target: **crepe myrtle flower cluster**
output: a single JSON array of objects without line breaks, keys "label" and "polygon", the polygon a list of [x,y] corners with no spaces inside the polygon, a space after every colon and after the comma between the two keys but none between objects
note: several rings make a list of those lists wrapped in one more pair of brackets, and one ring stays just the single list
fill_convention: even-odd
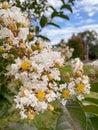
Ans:
[{"label": "crepe myrtle flower cluster", "polygon": [[[12,7],[6,2],[2,2],[4,3],[0,3],[0,35],[0,40],[4,41],[4,44],[2,44],[3,49],[7,50],[7,52],[11,52],[11,48],[16,47],[18,51],[22,51],[22,55],[18,55],[18,56],[14,58],[14,62],[6,67],[8,71],[6,75],[12,79],[20,82],[19,91],[15,97],[16,108],[20,110],[20,114],[22,119],[34,119],[35,115],[45,111],[48,110],[52,111],[54,109],[52,105],[51,106],[51,102],[55,100],[59,100],[63,105],[66,105],[66,102],[74,97],[76,97],[80,100],[84,99],[84,94],[89,94],[90,90],[89,78],[85,75],[84,76],[83,68],[83,64],[78,58],[74,59],[70,62],[70,64],[72,68],[72,74],[66,73],[65,76],[65,81],[61,82],[62,81],[61,77],[60,70],[59,68],[63,67],[66,62],[66,58],[68,63],[68,55],[67,55],[63,57],[60,52],[54,51],[52,47],[37,40],[37,41],[33,43],[28,40],[32,36],[29,31],[29,23],[25,16],[21,13],[20,9],[14,6]],[[3,58],[6,58],[5,54],[9,55],[6,52],[2,54]]]},{"label": "crepe myrtle flower cluster", "polygon": [[[64,62],[64,58],[62,58],[59,52],[52,51],[52,50],[51,46],[41,44],[43,45],[42,51],[41,49],[39,52],[39,49],[32,52],[29,56],[29,57],[24,56],[22,59],[18,57],[19,58],[15,59],[15,63],[10,66],[9,69],[8,75],[11,76],[11,75],[14,76],[15,80],[19,80],[20,81],[22,85],[20,88],[18,95],[15,96],[16,108],[19,108],[20,110],[20,114],[22,118],[34,118],[35,113],[39,114],[37,113],[43,112],[48,109],[49,110],[53,109],[53,107],[49,104],[53,101],[57,99],[57,92],[55,89],[56,86],[57,88],[57,80],[58,82],[61,80],[60,75],[59,67],[63,66]],[[33,44],[33,46],[35,45],[37,44]]]},{"label": "crepe myrtle flower cluster", "polygon": [[37,50],[33,51],[29,57],[23,57],[22,59],[18,57],[19,58],[15,59],[15,63],[10,66],[8,74],[10,77],[10,75],[14,76],[15,80],[19,80],[22,84],[19,91],[18,95],[16,95],[14,100],[16,103],[16,108],[20,109],[20,114],[23,119],[25,118],[32,119],[34,118],[35,114],[38,114],[47,110],[53,110],[53,107],[51,106],[51,102],[55,100],[59,100],[63,105],[66,105],[66,102],[74,97],[76,97],[80,100],[84,99],[84,94],[89,94],[90,92],[90,87],[89,80],[88,76],[84,75],[83,68],[83,64],[78,58],[71,61],[72,70],[73,72],[72,77],[68,72],[65,76],[65,80],[66,79],[65,83],[61,84],[60,83],[59,81],[61,81],[60,72],[59,68],[63,66],[64,64],[64,58],[62,58],[59,52],[53,51],[51,47],[46,45],[44,45],[43,49],[39,51],[40,50]]}]

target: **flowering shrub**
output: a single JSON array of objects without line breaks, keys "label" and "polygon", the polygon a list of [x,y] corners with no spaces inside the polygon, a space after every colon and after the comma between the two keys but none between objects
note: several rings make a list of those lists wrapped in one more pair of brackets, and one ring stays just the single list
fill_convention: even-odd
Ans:
[{"label": "flowering shrub", "polygon": [[6,76],[12,80],[19,82],[19,91],[14,100],[16,104],[16,108],[20,110],[20,114],[22,119],[28,118],[29,119],[34,119],[35,115],[45,111],[48,110],[53,110],[53,106],[51,104],[52,101],[57,100],[62,104],[65,105],[68,100],[78,98],[76,99],[80,100],[84,99],[84,94],[89,94],[90,90],[90,87],[89,80],[88,76],[84,75],[83,68],[83,63],[77,58],[70,61],[69,59],[69,63],[72,68],[72,72],[71,74],[67,73],[65,76],[65,81],[66,82],[62,81],[60,72],[59,68],[63,67],[66,63],[66,59],[70,58],[72,51],[68,50],[70,51],[66,57],[62,57],[60,52],[57,52],[53,50],[51,46],[43,43],[37,40],[36,42],[29,42],[30,37],[32,36],[30,32],[29,31],[29,23],[26,17],[21,13],[19,8],[15,7],[11,7],[9,4],[4,2],[3,4],[0,4],[0,35],[1,33],[0,40],[0,44],[1,44],[0,48],[1,56],[3,59],[7,59],[10,54],[13,58],[13,61],[9,64],[7,66],[7,71]]}]

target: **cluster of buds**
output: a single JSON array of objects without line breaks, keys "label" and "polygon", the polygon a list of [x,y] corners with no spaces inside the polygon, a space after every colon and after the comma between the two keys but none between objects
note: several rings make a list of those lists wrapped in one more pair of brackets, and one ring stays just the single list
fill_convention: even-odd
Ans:
[{"label": "cluster of buds", "polygon": [[[28,45],[28,41],[33,38],[33,33],[29,32],[29,23],[30,25],[29,21],[25,15],[21,12],[20,8],[16,7],[17,6],[12,6],[7,2],[2,2],[4,3],[0,3],[0,48],[4,47],[3,48],[2,55],[3,57],[7,57],[14,47],[14,49],[19,49],[16,51],[22,50],[26,50],[26,49]],[[5,53],[6,51],[6,55]]]}]

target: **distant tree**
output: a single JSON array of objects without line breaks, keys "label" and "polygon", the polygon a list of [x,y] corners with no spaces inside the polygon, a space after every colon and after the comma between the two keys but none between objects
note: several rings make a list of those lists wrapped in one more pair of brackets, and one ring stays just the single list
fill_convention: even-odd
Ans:
[{"label": "distant tree", "polygon": [[68,44],[69,47],[74,48],[73,57],[74,58],[78,57],[82,59],[84,59],[84,49],[82,41],[80,37],[74,34],[73,34],[71,38],[69,39],[67,44]]},{"label": "distant tree", "polygon": [[90,45],[89,54],[89,58],[93,60],[94,59],[98,59],[98,44],[94,45],[92,45],[94,44]]},{"label": "distant tree", "polygon": [[79,38],[80,36],[83,42],[85,53],[85,54],[87,57],[86,58],[94,59],[98,58],[98,36],[97,32],[93,31],[95,30],[91,31],[88,30],[80,33],[78,33]]}]

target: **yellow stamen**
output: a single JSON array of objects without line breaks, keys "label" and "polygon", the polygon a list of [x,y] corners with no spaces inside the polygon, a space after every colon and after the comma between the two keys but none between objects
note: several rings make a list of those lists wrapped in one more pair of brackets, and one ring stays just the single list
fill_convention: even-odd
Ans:
[{"label": "yellow stamen", "polygon": [[63,91],[62,96],[64,98],[69,98],[70,94],[70,91],[67,89]]},{"label": "yellow stamen", "polygon": [[31,65],[32,64],[28,61],[24,61],[21,63],[21,68],[24,70],[30,69],[29,68]]},{"label": "yellow stamen", "polygon": [[83,83],[79,83],[77,86],[77,91],[80,93],[84,91],[84,84]]},{"label": "yellow stamen", "polygon": [[41,101],[43,101],[45,98],[45,92],[43,90],[39,90],[37,94],[37,98]]}]

